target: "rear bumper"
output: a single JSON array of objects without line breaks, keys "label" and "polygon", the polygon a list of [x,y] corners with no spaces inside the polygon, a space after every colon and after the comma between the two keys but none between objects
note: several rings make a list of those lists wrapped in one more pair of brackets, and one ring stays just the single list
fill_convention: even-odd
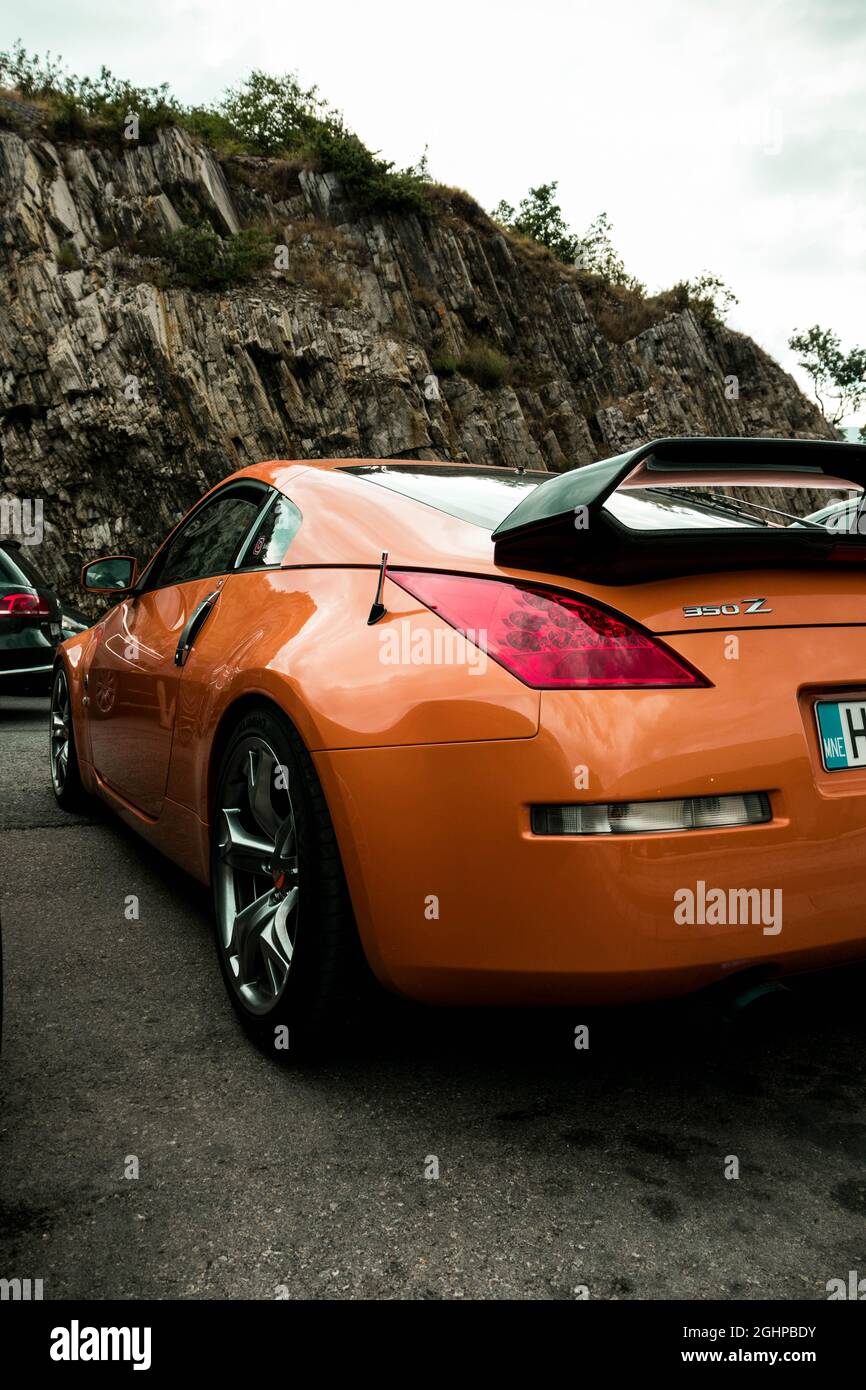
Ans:
[{"label": "rear bumper", "polygon": [[58,644],[50,638],[41,626],[30,625],[14,631],[3,631],[0,635],[0,694],[14,694],[43,693],[50,688],[52,672]]},{"label": "rear bumper", "polygon": [[[361,934],[372,966],[385,984],[409,996],[439,1002],[529,1003],[610,1002],[681,994],[757,965],[777,975],[866,958],[866,774],[822,772],[811,709],[814,698],[832,689],[866,688],[866,636],[856,628],[843,640],[828,630],[743,633],[737,662],[722,658],[724,634],[694,634],[673,643],[716,683],[710,690],[547,693],[542,697],[541,727],[536,739],[332,752],[315,755],[338,835]],[[649,800],[762,790],[770,795],[773,819],[757,827],[628,836],[541,837],[530,832],[532,803]],[[820,682],[799,686],[793,672],[820,672]]]}]

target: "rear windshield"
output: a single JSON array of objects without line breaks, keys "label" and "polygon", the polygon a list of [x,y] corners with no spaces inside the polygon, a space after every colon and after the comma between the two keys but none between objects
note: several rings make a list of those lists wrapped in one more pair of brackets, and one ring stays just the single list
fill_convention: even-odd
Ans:
[{"label": "rear windshield", "polygon": [[555,475],[541,471],[519,472],[505,469],[438,465],[427,469],[422,463],[351,466],[342,470],[363,478],[458,518],[491,531],[540,484]]},{"label": "rear windshield", "polygon": [[[664,531],[714,528],[767,530],[792,527],[837,531],[866,530],[866,518],[857,514],[862,491],[839,480],[823,479],[820,470],[804,470],[799,474],[787,472],[781,477],[755,471],[743,485],[724,475],[684,481],[671,474],[654,484],[644,467],[639,476],[628,479],[604,502],[604,509],[630,531]],[[443,465],[387,464],[348,466],[344,470],[473,524],[492,531],[538,486],[556,475],[546,472]]]},{"label": "rear windshield", "polygon": [[[630,478],[604,502],[604,509],[629,530],[678,530],[715,528],[772,530],[791,527],[845,532],[863,526],[857,510],[863,491],[849,484],[822,476],[819,470],[804,471],[798,476],[787,475],[778,481],[768,474],[755,473],[741,484],[731,481],[729,474],[723,481],[694,477],[687,482],[671,477],[655,485],[637,486]],[[639,480],[642,484],[649,476],[644,468]]]},{"label": "rear windshield", "polygon": [[5,583],[21,584],[31,587],[46,587],[45,581],[37,567],[28,556],[23,553],[23,548],[14,542],[6,541],[0,549],[0,582]]}]

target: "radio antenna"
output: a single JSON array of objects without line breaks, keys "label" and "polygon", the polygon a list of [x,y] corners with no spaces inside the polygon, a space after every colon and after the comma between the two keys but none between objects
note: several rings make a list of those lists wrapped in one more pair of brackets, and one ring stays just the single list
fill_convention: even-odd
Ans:
[{"label": "radio antenna", "polygon": [[384,583],[388,558],[388,551],[383,551],[375,596],[368,619],[368,625],[373,625],[386,615],[387,611],[382,601]]}]

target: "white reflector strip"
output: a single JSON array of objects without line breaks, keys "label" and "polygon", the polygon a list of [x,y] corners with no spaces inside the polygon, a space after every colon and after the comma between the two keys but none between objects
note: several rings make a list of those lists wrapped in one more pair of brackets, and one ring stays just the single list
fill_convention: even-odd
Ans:
[{"label": "white reflector strip", "polygon": [[769,799],[766,793],[743,794],[677,799],[668,801],[536,806],[531,809],[532,832],[539,835],[636,834],[718,828],[765,823],[771,819]]}]

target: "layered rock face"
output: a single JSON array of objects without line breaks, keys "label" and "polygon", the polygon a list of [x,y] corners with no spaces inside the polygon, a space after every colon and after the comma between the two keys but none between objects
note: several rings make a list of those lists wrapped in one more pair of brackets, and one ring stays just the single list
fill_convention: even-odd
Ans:
[{"label": "layered rock face", "polygon": [[[432,217],[355,215],[333,177],[251,157],[221,161],[184,132],[168,127],[153,145],[124,148],[53,144],[0,131],[0,498],[43,499],[46,541],[37,557],[51,579],[72,599],[81,558],[128,549],[144,558],[198,495],[226,474],[261,459],[330,457],[443,458],[527,468],[568,469],[662,434],[733,434],[829,437],[829,429],[789,376],[750,340],[723,327],[702,328],[690,310],[670,315],[625,343],[613,344],[601,334],[573,271],[505,236],[465,194],[437,192]],[[250,224],[268,228],[276,263],[249,283],[220,292],[178,287],[145,254],[147,235],[207,221],[224,236]],[[510,385],[484,385],[453,367],[473,339],[497,348],[511,363]]]}]

